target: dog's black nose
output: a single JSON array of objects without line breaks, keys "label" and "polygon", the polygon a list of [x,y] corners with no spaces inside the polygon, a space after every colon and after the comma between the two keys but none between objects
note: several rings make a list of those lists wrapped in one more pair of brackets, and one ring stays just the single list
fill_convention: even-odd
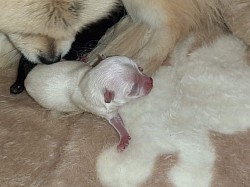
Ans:
[{"label": "dog's black nose", "polygon": [[49,57],[40,56],[38,57],[40,62],[44,64],[49,64],[47,65],[55,63],[61,60],[61,56]]}]

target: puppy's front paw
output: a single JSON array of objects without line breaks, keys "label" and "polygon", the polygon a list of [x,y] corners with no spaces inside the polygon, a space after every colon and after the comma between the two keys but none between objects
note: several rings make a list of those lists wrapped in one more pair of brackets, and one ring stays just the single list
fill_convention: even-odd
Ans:
[{"label": "puppy's front paw", "polygon": [[10,88],[10,93],[13,94],[19,94],[23,92],[25,88],[24,89],[24,85],[16,83],[14,83]]},{"label": "puppy's front paw", "polygon": [[127,146],[129,145],[129,140],[132,138],[128,135],[124,135],[126,136],[121,137],[121,139],[117,147],[118,151],[120,152],[124,151]]}]

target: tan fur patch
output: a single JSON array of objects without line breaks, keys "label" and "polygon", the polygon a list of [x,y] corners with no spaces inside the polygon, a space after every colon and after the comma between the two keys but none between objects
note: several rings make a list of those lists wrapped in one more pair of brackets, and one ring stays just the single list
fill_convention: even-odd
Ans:
[{"label": "tan fur patch", "polygon": [[216,150],[217,158],[215,164],[215,169],[213,182],[212,186],[219,186],[223,187],[234,186],[248,186],[250,178],[250,148],[249,150],[250,141],[249,137],[250,135],[250,131],[242,133],[239,133],[235,135],[224,135],[217,133],[212,132],[210,137]]},{"label": "tan fur patch", "polygon": [[176,155],[162,155],[157,158],[152,176],[147,180],[145,184],[141,185],[141,187],[153,187],[151,186],[157,187],[161,187],[165,186],[170,187],[174,187],[172,183],[169,180],[167,176],[167,174],[171,168],[175,165],[178,160]]}]

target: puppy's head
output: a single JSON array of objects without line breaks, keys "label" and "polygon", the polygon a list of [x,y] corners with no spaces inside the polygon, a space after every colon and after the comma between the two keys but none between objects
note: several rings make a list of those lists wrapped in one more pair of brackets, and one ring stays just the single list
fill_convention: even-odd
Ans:
[{"label": "puppy's head", "polygon": [[140,97],[145,96],[150,92],[153,87],[153,82],[152,78],[147,76],[143,73],[141,68],[138,68],[135,62],[129,58],[122,56],[115,56],[107,58],[100,62],[100,64],[93,68],[93,74],[97,80],[96,84],[101,88],[103,92],[104,100],[107,103],[113,102],[118,104],[118,105],[126,103],[132,100]]},{"label": "puppy's head", "polygon": [[73,41],[74,41],[74,36],[68,38],[64,40],[65,39],[57,39],[51,38],[47,36],[30,34],[26,34],[12,33],[13,34],[8,34],[7,36],[13,45],[30,61],[35,63],[52,64],[59,61],[69,50]]}]

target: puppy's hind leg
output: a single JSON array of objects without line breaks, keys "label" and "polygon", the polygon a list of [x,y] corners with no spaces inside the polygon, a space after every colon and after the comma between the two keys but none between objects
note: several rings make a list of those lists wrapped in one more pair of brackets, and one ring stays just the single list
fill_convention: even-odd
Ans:
[{"label": "puppy's hind leg", "polygon": [[19,62],[19,64],[17,76],[15,83],[10,87],[10,93],[13,94],[18,94],[22,93],[24,89],[25,89],[24,84],[25,79],[30,71],[37,65],[29,61],[23,56],[22,56]]}]

